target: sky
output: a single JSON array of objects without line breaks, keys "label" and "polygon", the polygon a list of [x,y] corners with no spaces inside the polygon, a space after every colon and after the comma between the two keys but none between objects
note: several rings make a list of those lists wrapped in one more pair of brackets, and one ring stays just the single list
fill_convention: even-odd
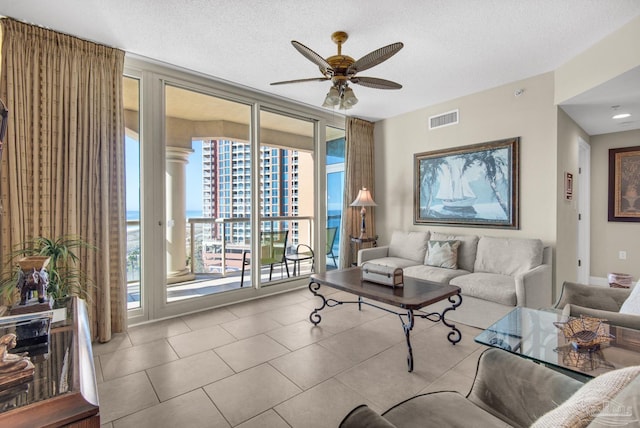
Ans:
[{"label": "sky", "polygon": [[[194,141],[192,145],[194,152],[190,155],[186,168],[186,202],[186,211],[197,211],[201,212],[203,207],[202,197],[203,193],[202,166],[202,141]],[[139,211],[140,163],[139,142],[127,136],[125,139],[125,160],[126,186],[126,211]]]},{"label": "sky", "polygon": [[[192,141],[192,148],[194,152],[190,154],[186,168],[186,211],[191,212],[195,211],[202,213],[203,206],[202,151],[202,140]],[[139,145],[138,141],[126,136],[125,141],[126,203],[126,212],[139,211],[140,161]],[[328,174],[327,185],[329,190],[328,199],[328,209],[332,211],[342,209],[343,173]],[[343,162],[343,158],[328,155],[327,165]]]}]

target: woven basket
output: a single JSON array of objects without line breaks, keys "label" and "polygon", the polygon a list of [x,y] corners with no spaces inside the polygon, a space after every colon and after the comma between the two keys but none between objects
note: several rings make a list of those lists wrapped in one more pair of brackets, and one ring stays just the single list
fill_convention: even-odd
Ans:
[{"label": "woven basket", "polygon": [[601,344],[607,343],[615,337],[608,333],[608,325],[603,323],[608,320],[585,316],[571,317],[565,322],[557,322],[553,324],[561,330],[566,340],[570,342],[575,349],[594,349],[599,348]]}]

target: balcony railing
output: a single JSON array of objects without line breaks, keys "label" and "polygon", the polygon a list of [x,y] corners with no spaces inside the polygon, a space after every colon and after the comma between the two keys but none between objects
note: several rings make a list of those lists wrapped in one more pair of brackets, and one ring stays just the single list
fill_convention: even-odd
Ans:
[{"label": "balcony railing", "polygon": [[[223,276],[240,268],[237,263],[241,263],[242,253],[250,249],[249,225],[250,217],[240,217],[238,218],[189,218],[189,240],[192,244],[189,249],[190,259],[190,269],[192,273],[212,273],[199,271],[196,261],[200,257],[202,266],[209,269],[214,269]],[[307,226],[307,232],[310,242],[306,243],[311,245],[313,241],[313,217],[307,216],[276,216],[272,217],[262,217],[261,224],[261,230],[284,230],[288,228],[294,230],[288,224],[297,223],[297,231],[301,228],[300,223],[304,222]],[[296,237],[292,234],[288,243],[290,249],[299,242],[293,242]],[[197,225],[202,225],[203,232],[199,240],[196,233]],[[196,249],[199,243],[202,249],[199,255]],[[245,228],[239,225],[243,223],[247,224]],[[206,229],[209,236],[203,236]]]},{"label": "balcony railing", "polygon": [[[250,217],[228,218],[188,218],[187,236],[185,240],[186,252],[189,256],[189,269],[193,274],[214,273],[224,276],[241,268],[242,253],[250,249]],[[289,251],[295,251],[295,246],[299,243],[303,243],[313,246],[314,239],[313,232],[313,217],[307,216],[277,216],[261,218],[261,230],[266,231],[271,230],[275,231],[289,229],[290,233],[287,245]],[[140,220],[127,220],[127,259],[126,263],[127,283],[135,283],[140,281],[141,246],[140,237]],[[305,242],[297,242],[298,238],[305,229],[306,224]]]}]

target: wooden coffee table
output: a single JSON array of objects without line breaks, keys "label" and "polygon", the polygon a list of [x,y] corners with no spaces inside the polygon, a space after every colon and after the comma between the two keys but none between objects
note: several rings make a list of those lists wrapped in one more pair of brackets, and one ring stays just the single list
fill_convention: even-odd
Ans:
[{"label": "wooden coffee table", "polygon": [[[415,317],[425,318],[433,322],[441,322],[451,329],[447,336],[450,343],[454,345],[461,340],[461,331],[445,319],[446,312],[454,310],[462,303],[459,287],[445,284],[405,277],[403,287],[392,287],[362,280],[362,274],[359,266],[342,270],[335,270],[311,275],[310,279],[309,288],[313,295],[322,298],[322,305],[312,311],[309,317],[310,321],[315,325],[319,324],[322,319],[319,312],[325,308],[350,303],[357,303],[360,311],[363,304],[370,306],[398,315],[402,324],[406,339],[408,350],[408,371],[412,372],[414,367],[410,333],[413,328]],[[326,298],[318,292],[321,286],[326,286],[356,295],[358,299],[354,301],[340,301],[330,298]],[[445,299],[449,299],[451,306],[440,312],[428,313],[419,309]],[[399,312],[375,304],[365,300],[363,298],[391,305],[406,310],[406,312]]]}]

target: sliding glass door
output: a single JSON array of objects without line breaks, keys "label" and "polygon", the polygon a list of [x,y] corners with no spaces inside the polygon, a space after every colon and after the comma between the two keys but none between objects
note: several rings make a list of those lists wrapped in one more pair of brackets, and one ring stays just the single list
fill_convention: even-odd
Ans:
[{"label": "sliding glass door", "polygon": [[168,84],[165,87],[165,199],[166,221],[166,303],[198,298],[237,289],[246,286],[242,280],[243,258],[249,250],[251,231],[251,179],[250,136],[251,106]]},{"label": "sliding glass door", "polygon": [[125,90],[127,214],[128,218],[127,269],[130,323],[169,317],[292,289],[305,283],[310,272],[325,270],[325,235],[327,231],[325,215],[324,180],[318,180],[318,172],[324,174],[325,133],[339,133],[340,120],[335,114],[325,116],[307,107],[290,108],[286,103],[202,77],[137,60],[127,60]]},{"label": "sliding glass door", "polygon": [[[297,252],[299,244],[304,244],[308,250],[314,247],[313,231],[315,210],[314,161],[314,122],[262,109],[260,113],[259,162],[259,195],[260,233],[255,236],[260,242],[260,283],[265,285],[288,279],[294,275],[309,274],[314,262],[313,257],[298,259],[289,256]],[[258,269],[258,263],[254,263],[254,269]]]}]

